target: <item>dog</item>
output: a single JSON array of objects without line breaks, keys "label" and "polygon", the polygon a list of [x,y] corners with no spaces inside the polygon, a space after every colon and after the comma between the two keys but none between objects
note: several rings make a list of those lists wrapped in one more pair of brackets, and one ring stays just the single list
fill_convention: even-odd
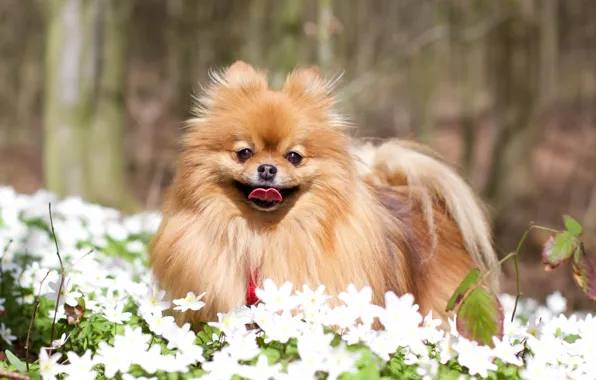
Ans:
[{"label": "dog", "polygon": [[[206,292],[203,309],[176,314],[177,323],[217,320],[217,312],[227,312],[236,306],[255,303],[254,287],[262,287],[264,279],[270,278],[279,285],[288,280],[298,287],[325,285],[331,304],[338,303],[337,295],[353,283],[358,288],[369,286],[373,289],[373,303],[383,306],[385,292],[412,293],[423,314],[428,312],[445,319],[447,301],[463,278],[474,267],[485,273],[497,263],[485,207],[466,182],[430,148],[411,142],[392,139],[376,144],[351,138],[349,133],[350,123],[337,109],[333,80],[326,80],[316,67],[297,68],[288,75],[280,90],[269,88],[267,74],[240,60],[225,69],[211,72],[210,81],[199,96],[191,118],[186,121],[174,177],[163,198],[161,223],[150,244],[150,266],[159,284],[171,298],[183,298],[189,291]],[[485,285],[492,290],[498,290],[499,268],[487,275]]]}]

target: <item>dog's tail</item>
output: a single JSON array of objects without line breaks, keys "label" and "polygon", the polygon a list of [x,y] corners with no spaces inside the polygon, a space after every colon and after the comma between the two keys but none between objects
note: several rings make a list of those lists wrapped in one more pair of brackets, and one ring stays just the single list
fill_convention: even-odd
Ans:
[{"label": "dog's tail", "polygon": [[[481,271],[485,272],[497,264],[497,257],[493,248],[489,222],[483,205],[471,188],[457,172],[442,161],[439,155],[428,147],[409,141],[389,140],[376,144],[363,140],[355,145],[355,152],[359,166],[360,174],[375,184],[399,187],[404,186],[420,189],[416,194],[420,201],[434,243],[436,244],[436,235],[434,231],[433,202],[441,200],[459,228],[468,253]],[[496,268],[487,279],[487,284],[494,290],[498,289],[499,268]]]}]

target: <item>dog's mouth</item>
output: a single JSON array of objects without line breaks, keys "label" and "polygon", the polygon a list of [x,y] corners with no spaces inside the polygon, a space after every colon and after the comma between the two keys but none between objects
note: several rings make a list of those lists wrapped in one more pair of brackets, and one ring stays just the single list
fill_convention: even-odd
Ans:
[{"label": "dog's mouth", "polygon": [[235,185],[241,193],[245,196],[247,200],[260,209],[269,210],[274,208],[289,197],[296,193],[299,188],[299,186],[284,188],[261,185],[254,186],[235,181]]}]

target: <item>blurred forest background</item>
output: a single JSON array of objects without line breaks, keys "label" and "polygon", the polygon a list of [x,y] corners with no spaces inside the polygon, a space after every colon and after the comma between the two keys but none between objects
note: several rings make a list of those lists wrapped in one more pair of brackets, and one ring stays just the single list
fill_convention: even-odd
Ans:
[{"label": "blurred forest background", "polygon": [[[588,253],[596,251],[596,0],[97,0],[0,0],[0,183],[29,194],[43,187],[63,195],[76,194],[90,201],[131,211],[159,206],[161,192],[171,179],[177,137],[189,110],[191,96],[206,79],[208,70],[241,59],[269,70],[276,86],[295,65],[317,64],[329,75],[344,71],[339,93],[344,111],[355,121],[357,136],[413,138],[433,146],[464,175],[490,205],[500,254],[513,250],[530,221],[560,229],[562,214],[568,213],[584,224]],[[575,287],[568,267],[545,274],[540,263],[540,245],[546,237],[536,234],[522,254],[522,292],[539,299],[558,288],[569,298],[570,306],[587,307],[590,303]],[[514,293],[514,282],[506,281],[503,289]]]}]

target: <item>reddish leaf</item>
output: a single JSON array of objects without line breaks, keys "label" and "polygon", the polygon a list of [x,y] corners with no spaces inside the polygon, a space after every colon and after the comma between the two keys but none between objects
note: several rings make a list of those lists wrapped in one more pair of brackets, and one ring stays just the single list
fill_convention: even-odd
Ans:
[{"label": "reddish leaf", "polygon": [[448,302],[446,309],[447,312],[453,310],[456,306],[460,304],[466,293],[478,280],[480,276],[480,271],[477,269],[472,269],[466,276],[459,285],[452,295]]},{"label": "reddish leaf", "polygon": [[494,343],[491,337],[495,336],[502,340],[504,327],[504,310],[496,295],[492,292],[486,289],[480,287],[471,291],[464,299],[458,310],[456,322],[457,331],[463,336],[480,344],[492,347]]},{"label": "reddish leaf", "polygon": [[589,297],[594,300],[596,300],[596,268],[589,258],[586,256],[582,245],[580,244],[574,255],[573,262],[573,276],[576,282],[583,292]]},{"label": "reddish leaf", "polygon": [[577,248],[578,244],[578,239],[573,234],[568,231],[564,231],[555,235],[548,239],[546,243],[543,245],[542,256],[542,260],[546,271],[549,271],[557,267],[570,259]]}]

